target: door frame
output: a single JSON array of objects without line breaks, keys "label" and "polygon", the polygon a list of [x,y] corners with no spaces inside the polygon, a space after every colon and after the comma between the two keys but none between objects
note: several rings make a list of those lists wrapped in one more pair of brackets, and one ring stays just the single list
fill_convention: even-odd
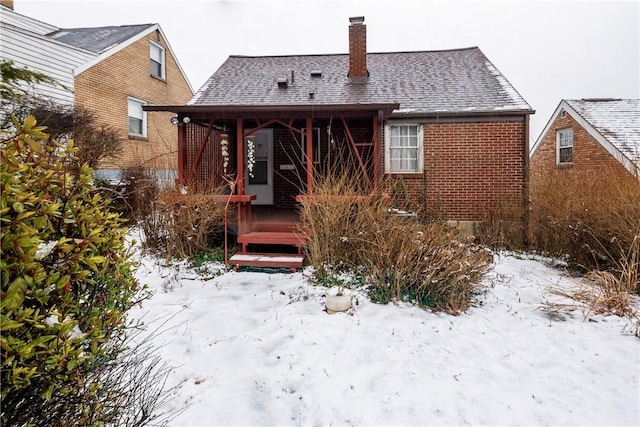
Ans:
[{"label": "door frame", "polygon": [[[250,184],[249,170],[245,167],[245,194],[254,194],[258,197],[251,203],[255,205],[274,205],[274,193],[273,164],[274,160],[273,145],[273,128],[262,128],[250,134],[254,137],[256,145],[266,143],[267,153],[267,184]],[[245,145],[244,149],[245,155],[245,159],[248,159],[247,150],[248,152],[248,145],[245,140]],[[245,128],[245,132],[250,130]]]}]

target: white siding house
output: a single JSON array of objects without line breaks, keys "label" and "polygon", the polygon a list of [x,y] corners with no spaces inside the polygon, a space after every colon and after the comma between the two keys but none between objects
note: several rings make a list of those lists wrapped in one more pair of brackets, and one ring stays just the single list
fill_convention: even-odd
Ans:
[{"label": "white siding house", "polygon": [[59,85],[37,84],[24,88],[36,95],[43,96],[58,103],[69,105],[73,105],[74,72],[75,68],[89,61],[96,56],[94,53],[58,42],[50,38],[1,21],[0,26],[0,37],[2,44],[0,55],[2,59],[13,61],[15,66],[19,68],[25,68],[47,75],[56,81]]}]

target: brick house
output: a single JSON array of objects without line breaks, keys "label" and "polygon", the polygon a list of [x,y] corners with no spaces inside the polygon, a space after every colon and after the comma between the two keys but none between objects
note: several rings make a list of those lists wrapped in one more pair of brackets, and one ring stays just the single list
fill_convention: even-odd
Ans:
[{"label": "brick house", "polygon": [[562,100],[533,146],[530,155],[531,180],[553,177],[560,186],[562,178],[573,179],[577,176],[619,179],[634,177],[640,180],[640,99],[583,99],[579,100]]},{"label": "brick house", "polygon": [[95,171],[96,176],[117,180],[123,168],[142,165],[155,173],[157,178],[171,182],[175,179],[177,160],[177,136],[170,120],[173,114],[164,112],[147,113],[142,107],[147,104],[185,103],[194,93],[159,24],[128,25],[93,28],[60,28],[17,13],[13,9],[13,1],[2,0],[0,34],[2,42],[0,58],[13,61],[15,66],[28,68],[52,77],[59,85],[40,84],[28,87],[32,94],[60,104],[82,106],[96,115],[96,124],[106,124],[119,131],[123,144],[123,154],[117,158],[105,159]]},{"label": "brick house", "polygon": [[[517,203],[524,222],[527,202],[529,116],[535,112],[477,47],[438,51],[367,53],[364,17],[350,18],[348,30],[349,54],[269,56],[230,56],[188,103],[181,105],[148,105],[147,111],[169,111],[175,114],[179,139],[178,169],[180,183],[195,188],[205,181],[224,184],[223,175],[237,178],[236,193],[231,200],[239,204],[239,218],[247,223],[239,226],[238,240],[247,251],[250,244],[283,242],[287,239],[257,231],[260,214],[266,207],[279,212],[295,209],[301,195],[313,194],[314,178],[329,172],[347,157],[357,166],[354,176],[372,191],[396,189],[393,196],[403,207],[424,214],[436,212],[456,224],[469,227],[486,218],[490,211],[505,201]],[[252,146],[255,163],[251,172],[247,168],[247,146]],[[229,157],[222,156],[222,146],[229,147]]]}]

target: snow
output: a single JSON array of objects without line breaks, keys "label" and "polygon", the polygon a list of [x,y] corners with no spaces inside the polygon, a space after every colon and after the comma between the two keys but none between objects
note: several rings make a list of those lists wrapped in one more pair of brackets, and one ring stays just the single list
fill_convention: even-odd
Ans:
[{"label": "snow", "polygon": [[262,261],[283,262],[285,263],[291,261],[298,262],[302,262],[303,258],[300,256],[290,255],[292,256],[272,256],[264,254],[257,255],[247,254],[236,254],[233,256],[233,260],[238,261]]},{"label": "snow", "polygon": [[297,426],[366,425],[640,425],[640,340],[631,334],[632,320],[577,311],[556,314],[544,309],[544,302],[560,300],[548,291],[550,286],[571,287],[578,281],[532,257],[496,253],[491,271],[483,282],[487,289],[469,311],[459,317],[423,310],[406,303],[382,305],[369,302],[363,290],[354,290],[354,307],[348,312],[329,315],[324,311],[325,289],[311,284],[308,270],[293,274],[250,272],[199,275],[183,265],[165,265],[152,258],[139,255],[138,278],[156,292],[152,298],[131,311],[130,319],[143,321],[150,332],[161,329],[154,341],[162,358],[175,367],[167,384],[177,387],[165,410],[183,410],[170,424],[176,426],[259,425]]}]

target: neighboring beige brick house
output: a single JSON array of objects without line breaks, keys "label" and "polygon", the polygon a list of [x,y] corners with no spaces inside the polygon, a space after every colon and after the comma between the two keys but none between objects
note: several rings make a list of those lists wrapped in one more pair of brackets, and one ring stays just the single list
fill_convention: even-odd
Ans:
[{"label": "neighboring beige brick house", "polygon": [[160,26],[154,24],[62,29],[19,14],[12,10],[13,2],[2,0],[1,28],[2,46],[0,58],[13,61],[16,66],[25,67],[48,75],[70,90],[66,91],[44,85],[31,88],[34,93],[62,104],[81,106],[96,114],[97,124],[106,124],[119,131],[123,144],[123,154],[117,158],[110,158],[101,163],[95,175],[117,181],[123,168],[141,165],[155,172],[158,179],[171,183],[176,176],[177,166],[177,138],[175,128],[171,123],[172,114],[165,112],[145,112],[142,107],[147,104],[184,103],[193,96],[193,91]]},{"label": "neighboring beige brick house", "polygon": [[624,179],[632,177],[640,180],[640,99],[583,99],[579,100],[562,100],[551,117],[548,123],[532,148],[530,155],[531,181],[553,178],[560,186],[564,178],[574,180],[579,177],[605,179]]}]

